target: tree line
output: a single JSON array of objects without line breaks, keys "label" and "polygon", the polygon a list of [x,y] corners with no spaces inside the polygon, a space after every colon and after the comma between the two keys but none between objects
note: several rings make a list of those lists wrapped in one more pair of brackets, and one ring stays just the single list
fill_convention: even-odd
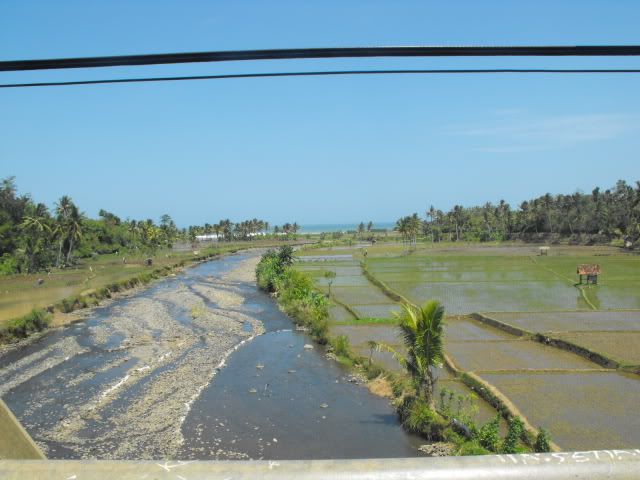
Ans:
[{"label": "tree line", "polygon": [[157,225],[152,219],[140,220],[122,220],[116,215],[105,210],[100,210],[98,219],[88,218],[68,195],[61,196],[51,211],[44,203],[34,202],[29,195],[18,195],[14,177],[2,179],[0,186],[0,274],[29,273],[54,268],[62,268],[72,265],[77,257],[87,257],[98,254],[109,253],[124,249],[133,249],[152,252],[161,247],[169,246],[182,235],[169,215],[163,215]]},{"label": "tree line", "polygon": [[[179,229],[169,214],[163,214],[157,223],[152,219],[122,219],[114,213],[101,209],[97,219],[89,218],[68,195],[59,198],[51,210],[43,203],[35,202],[30,196],[18,194],[14,177],[7,177],[0,182],[0,274],[29,273],[57,268],[63,268],[73,265],[78,258],[85,258],[100,254],[131,251],[152,255],[160,248],[169,248],[177,242],[194,242],[197,235],[215,233],[221,241],[249,240],[259,233],[268,233],[271,228],[268,222],[256,218],[235,223],[226,218],[215,224],[208,224]],[[274,227],[273,232],[287,236],[298,233],[300,227],[295,222]]]},{"label": "tree line", "polygon": [[235,223],[228,219],[224,219],[214,224],[205,223],[202,227],[195,225],[188,227],[187,232],[189,238],[194,242],[197,236],[206,235],[215,235],[217,239],[224,241],[241,240],[248,240],[258,235],[295,235],[300,230],[300,226],[296,222],[292,223],[286,223],[281,226],[276,225],[272,227],[269,222],[255,218]]},{"label": "tree line", "polygon": [[640,180],[633,186],[620,179],[614,187],[604,190],[596,186],[590,193],[576,192],[572,194],[545,195],[523,202],[515,209],[502,199],[496,204],[488,202],[480,206],[465,207],[456,205],[448,211],[437,209],[432,205],[425,213],[425,218],[421,219],[417,213],[397,219],[395,230],[399,232],[406,243],[414,243],[419,235],[424,235],[437,242],[443,240],[456,241],[549,240],[568,238],[581,242],[598,242],[619,239],[629,246],[640,238]]}]

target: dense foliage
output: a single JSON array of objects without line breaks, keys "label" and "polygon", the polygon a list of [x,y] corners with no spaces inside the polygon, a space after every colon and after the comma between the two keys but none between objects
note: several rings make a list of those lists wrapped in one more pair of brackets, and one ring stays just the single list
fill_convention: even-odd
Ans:
[{"label": "dense foliage", "polygon": [[640,180],[633,187],[621,179],[614,187],[603,191],[598,186],[589,194],[578,192],[567,195],[552,195],[548,193],[542,196],[522,203],[516,210],[503,200],[496,204],[488,202],[481,206],[465,207],[456,204],[450,211],[439,210],[432,206],[428,209],[424,221],[416,214],[398,219],[396,229],[407,242],[415,242],[417,236],[422,234],[436,241],[446,240],[457,241],[527,240],[571,238],[576,241],[597,242],[617,239],[631,245],[640,238]]},{"label": "dense foliage", "polygon": [[169,215],[163,215],[158,226],[150,219],[142,221],[131,220],[123,221],[114,214],[103,210],[99,212],[99,219],[87,218],[69,196],[61,196],[52,212],[42,203],[36,203],[27,195],[18,195],[13,178],[5,178],[0,186],[0,274],[29,273],[57,267],[62,268],[73,264],[75,257],[86,257],[102,253],[110,253],[120,250],[133,249],[151,253],[160,247],[169,246],[180,237],[180,233]]},{"label": "dense foliage", "polygon": [[329,301],[325,295],[315,290],[313,280],[307,275],[292,268],[293,258],[293,249],[289,246],[284,246],[276,250],[270,250],[264,254],[256,268],[256,278],[260,288],[271,293],[278,298],[278,302],[286,313],[297,323],[309,329],[310,333],[315,340],[322,344],[327,343],[328,326],[327,322]]},{"label": "dense foliage", "polygon": [[[255,236],[270,231],[268,222],[256,219],[233,223],[228,218],[214,225],[194,226],[180,230],[169,215],[163,215],[157,224],[151,219],[141,220],[129,219],[123,220],[115,214],[102,209],[97,219],[88,218],[68,195],[61,196],[51,211],[45,204],[34,202],[29,195],[18,195],[13,176],[2,180],[0,187],[0,274],[29,273],[74,265],[76,259],[107,253],[132,251],[152,255],[160,248],[170,247],[178,241],[195,241],[198,234],[215,233],[222,241],[249,240]],[[299,230],[298,224],[286,224],[281,228],[285,238]]]}]

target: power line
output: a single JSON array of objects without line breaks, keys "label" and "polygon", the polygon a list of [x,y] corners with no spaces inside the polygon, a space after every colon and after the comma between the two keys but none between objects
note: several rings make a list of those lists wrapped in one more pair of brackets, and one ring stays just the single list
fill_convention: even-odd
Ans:
[{"label": "power line", "polygon": [[640,56],[640,45],[594,45],[592,46],[410,46],[376,47],[318,48],[251,50],[132,55],[49,59],[13,60],[0,62],[0,71],[14,71],[125,66],[206,62],[327,58],[399,57],[440,57],[481,56]]},{"label": "power line", "polygon": [[4,84],[0,84],[0,88],[18,88],[87,85],[129,83],[162,82],[200,80],[213,80],[247,78],[292,77],[366,75],[437,74],[565,74],[615,74],[640,73],[640,69],[413,69],[409,70],[353,70],[331,71],[285,72],[259,73],[229,74],[193,76],[159,77],[126,78],[114,79],[86,80]]}]

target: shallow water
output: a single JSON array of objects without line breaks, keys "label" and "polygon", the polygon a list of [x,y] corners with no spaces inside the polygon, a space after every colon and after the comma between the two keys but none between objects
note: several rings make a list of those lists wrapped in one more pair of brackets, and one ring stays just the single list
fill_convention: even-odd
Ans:
[{"label": "shallow water", "polygon": [[468,371],[506,370],[525,369],[600,369],[598,365],[574,354],[532,341],[522,340],[507,341],[451,342],[446,343],[446,349],[460,369]]},{"label": "shallow water", "polygon": [[317,348],[310,350],[303,348],[308,338],[300,333],[289,331],[271,331],[258,338],[235,354],[210,386],[206,388],[192,407],[183,427],[186,439],[181,458],[257,458],[280,459],[398,457],[416,455],[416,447],[425,442],[406,434],[398,426],[396,416],[385,399],[372,396],[367,389],[349,384],[347,374],[334,362],[328,362]]},{"label": "shallow water", "polygon": [[[29,345],[0,356],[0,394],[50,458],[261,458],[398,457],[418,454],[416,447],[425,442],[404,433],[387,401],[369,393],[366,388],[348,382],[336,363],[325,358],[317,348],[310,351],[303,348],[311,340],[303,334],[282,330],[291,328],[291,322],[268,296],[257,290],[253,281],[226,280],[223,275],[235,269],[256,252],[227,257],[202,264],[173,278],[161,280],[148,289],[95,310],[87,320],[51,332]],[[227,348],[246,341],[226,358],[226,366],[216,369]],[[258,326],[268,331],[250,341]],[[194,310],[205,312],[194,316]]]},{"label": "shallow water", "polygon": [[584,312],[567,312],[507,313],[489,313],[491,317],[533,332],[593,331],[640,331],[640,311],[586,311]]},{"label": "shallow water", "polygon": [[505,393],[526,416],[533,425],[541,426],[550,431],[553,440],[566,450],[616,449],[637,448],[640,443],[640,418],[637,414],[638,402],[640,395],[640,382],[636,376],[604,370],[600,372],[578,373],[519,373],[481,374],[482,377]]}]

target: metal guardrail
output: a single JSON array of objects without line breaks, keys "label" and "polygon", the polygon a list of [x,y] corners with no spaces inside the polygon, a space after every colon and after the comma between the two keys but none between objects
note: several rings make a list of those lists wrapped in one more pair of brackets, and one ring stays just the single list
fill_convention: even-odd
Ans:
[{"label": "metal guardrail", "polygon": [[0,476],[3,480],[33,478],[55,478],[71,480],[132,479],[163,479],[194,480],[198,479],[233,480],[247,479],[312,480],[328,479],[337,480],[369,479],[373,480],[408,479],[416,480],[527,479],[611,479],[640,479],[640,449],[634,450],[611,450],[538,454],[498,455],[467,457],[449,457],[394,459],[283,461],[74,461],[68,460],[20,461],[0,460]]}]

